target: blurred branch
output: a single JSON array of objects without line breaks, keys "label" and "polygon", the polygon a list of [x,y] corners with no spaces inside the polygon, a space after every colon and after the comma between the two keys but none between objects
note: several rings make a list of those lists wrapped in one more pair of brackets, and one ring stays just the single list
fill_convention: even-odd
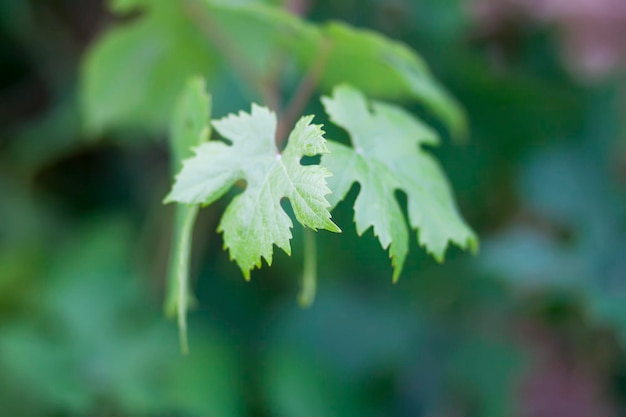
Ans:
[{"label": "blurred branch", "polygon": [[[190,20],[204,33],[237,73],[242,81],[255,92],[259,92],[265,105],[276,111],[281,110],[282,98],[278,85],[282,59],[274,59],[275,65],[267,77],[261,77],[253,71],[254,66],[232,41],[223,33],[218,24],[201,4],[195,1],[187,1],[184,5],[185,11]],[[299,118],[315,90],[326,67],[331,47],[330,40],[324,40],[321,45],[313,64],[302,80],[292,98],[279,117],[276,135],[277,146],[281,147],[287,139],[287,134]]]},{"label": "blurred branch", "polygon": [[325,71],[332,46],[330,40],[324,39],[317,53],[314,63],[302,80],[280,119],[277,130],[277,142],[280,147],[287,139],[286,135],[295,124],[297,120],[301,115],[319,83],[321,77]]},{"label": "blurred branch", "polygon": [[253,63],[247,59],[246,55],[240,51],[236,44],[223,33],[218,24],[207,11],[202,4],[196,1],[188,1],[184,3],[184,9],[188,17],[194,24],[211,42],[239,76],[242,81],[251,89],[255,92],[260,92],[265,103],[271,105],[274,101],[273,95],[269,94],[265,85],[264,80],[255,73]]}]

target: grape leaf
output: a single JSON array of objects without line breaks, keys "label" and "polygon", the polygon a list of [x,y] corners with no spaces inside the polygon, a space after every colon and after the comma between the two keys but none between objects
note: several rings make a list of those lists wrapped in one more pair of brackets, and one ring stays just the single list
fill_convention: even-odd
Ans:
[{"label": "grape leaf", "polygon": [[418,237],[419,243],[441,263],[449,242],[453,242],[463,248],[477,249],[477,238],[460,216],[456,208],[450,188],[444,174],[435,159],[422,149],[422,145],[436,145],[439,139],[435,132],[405,111],[397,106],[375,101],[370,105],[358,90],[344,85],[334,89],[333,97],[323,97],[322,101],[331,121],[347,130],[350,135],[354,148],[330,141],[328,145],[330,153],[322,157],[322,162],[335,175],[328,180],[333,193],[328,199],[333,207],[343,199],[354,182],[360,182],[361,188],[354,206],[357,231],[360,235],[372,226],[383,248],[388,247],[394,268],[394,282],[399,277],[408,251],[408,231],[401,208],[394,195],[396,189],[405,192],[408,198],[408,213],[410,225],[419,230]]},{"label": "grape leaf", "polygon": [[195,156],[186,160],[166,201],[174,201],[191,204],[210,204],[222,196],[239,180],[244,179],[247,183],[245,191],[234,198],[225,211],[218,228],[224,235],[224,246],[230,250],[230,257],[236,261],[245,276],[249,280],[251,270],[261,266],[261,257],[271,266],[274,244],[289,254],[292,222],[281,206],[281,199],[286,198],[290,200],[297,220],[303,225],[315,230],[324,229],[335,232],[341,231],[332,221],[325,196],[330,193],[326,180],[332,174],[321,165],[302,166],[300,162],[303,156],[313,156],[328,152],[320,125],[311,125],[313,116],[301,117],[289,137],[287,146],[281,155],[275,145],[276,115],[268,109],[253,104],[251,114],[241,112],[213,122],[214,128],[225,138],[231,141],[232,146],[215,139],[195,148]]},{"label": "grape leaf", "polygon": [[[176,207],[172,246],[168,270],[168,292],[166,302],[166,313],[177,314],[182,351],[186,353],[188,349],[187,336],[187,322],[186,317],[190,302],[189,277],[189,268],[193,229],[197,215],[199,206],[195,205],[180,204]],[[186,88],[179,99],[173,118],[170,137],[170,146],[172,158],[171,163],[174,172],[182,169],[182,161],[188,157],[192,156],[191,148],[207,141],[210,134],[210,127],[209,123],[211,107],[211,99],[206,93],[204,80],[200,78],[194,78],[189,80]]]}]

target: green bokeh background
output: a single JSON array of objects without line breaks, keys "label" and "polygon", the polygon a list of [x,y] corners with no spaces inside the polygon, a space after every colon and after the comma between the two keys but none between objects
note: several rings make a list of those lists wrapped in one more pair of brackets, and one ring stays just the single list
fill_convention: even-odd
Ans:
[{"label": "green bokeh background", "polygon": [[[302,230],[294,228],[293,257],[277,252],[272,267],[256,271],[248,284],[222,247],[221,236],[215,232],[220,214],[234,194],[201,211],[194,239],[192,273],[196,307],[190,315],[190,355],[180,355],[176,324],[162,314],[173,207],[160,204],[171,183],[164,116],[183,72],[205,71],[214,97],[214,117],[247,108],[261,97],[243,87],[231,62],[195,40],[185,21],[151,27],[143,47],[115,61],[124,75],[147,64],[155,34],[179,39],[149,86],[150,96],[136,98],[143,86],[121,78],[99,109],[121,117],[118,126],[91,123],[84,106],[84,56],[110,30],[142,18],[139,12],[114,16],[102,1],[58,0],[52,1],[0,0],[0,416],[249,416],[584,417],[623,416],[626,409],[626,245],[624,193],[626,185],[626,76],[622,72],[592,83],[576,78],[562,62],[558,32],[551,26],[540,27],[520,19],[498,31],[485,33],[468,12],[469,2],[458,0],[393,0],[309,1],[306,18],[314,22],[336,20],[378,31],[419,51],[437,78],[466,109],[470,132],[466,143],[454,143],[443,123],[415,103],[403,103],[435,126],[444,138],[442,146],[433,150],[446,170],[462,213],[481,238],[481,251],[475,258],[453,247],[443,265],[437,264],[413,241],[401,281],[392,286],[390,260],[370,231],[358,239],[352,223],[355,188],[333,214],[344,234],[318,233],[319,285],[316,303],[308,310],[299,309],[296,298],[302,266]],[[303,73],[289,67],[280,82],[286,97],[290,97]],[[253,42],[258,32],[232,24],[226,28],[242,35],[244,42]],[[326,125],[320,103],[314,96],[305,109]],[[248,49],[260,72],[267,64],[253,43]],[[329,126],[327,134],[339,137],[342,132]]]}]

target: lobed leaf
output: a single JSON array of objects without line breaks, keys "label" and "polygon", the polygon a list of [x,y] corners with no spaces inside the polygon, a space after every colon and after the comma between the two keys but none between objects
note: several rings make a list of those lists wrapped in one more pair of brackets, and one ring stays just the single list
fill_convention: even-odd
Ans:
[{"label": "lobed leaf", "polygon": [[383,248],[388,247],[394,268],[394,281],[399,277],[408,252],[408,231],[402,210],[395,197],[396,189],[405,192],[408,199],[408,219],[412,228],[418,230],[418,242],[441,263],[449,243],[452,242],[463,248],[475,250],[478,244],[476,236],[459,215],[448,183],[442,170],[434,158],[424,151],[422,145],[437,145],[439,138],[433,130],[399,107],[375,101],[368,103],[362,93],[355,89],[344,85],[336,88],[332,97],[323,97],[322,101],[331,121],[347,130],[353,144],[352,148],[330,141],[328,146],[331,153],[322,157],[322,163],[335,174],[328,182],[333,192],[329,200],[333,207],[344,198],[354,182],[360,183],[361,188],[354,205],[356,226],[359,236],[372,227]]},{"label": "lobed leaf", "polygon": [[281,206],[281,200],[286,197],[292,205],[296,219],[303,225],[315,230],[324,229],[335,232],[341,231],[332,221],[325,196],[330,193],[326,180],[331,174],[327,169],[319,165],[302,166],[300,162],[304,156],[313,156],[328,152],[320,125],[311,125],[312,116],[301,117],[289,137],[287,146],[281,155],[275,145],[276,115],[268,109],[253,104],[251,114],[241,112],[213,122],[215,129],[225,138],[231,141],[232,145],[213,140],[196,148],[194,156],[186,161],[166,201],[174,201],[190,204],[210,204],[222,196],[239,180],[245,180],[247,184],[244,192],[236,196],[226,209],[217,230],[224,233],[224,246],[229,249],[231,258],[235,259],[247,280],[252,269],[260,267],[262,257],[271,265],[274,244],[289,254],[292,222]]}]

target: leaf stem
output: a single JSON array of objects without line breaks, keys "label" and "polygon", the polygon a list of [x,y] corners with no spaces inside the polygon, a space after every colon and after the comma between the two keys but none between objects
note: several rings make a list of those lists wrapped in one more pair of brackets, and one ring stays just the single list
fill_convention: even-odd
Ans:
[{"label": "leaf stem", "polygon": [[317,283],[317,246],[315,232],[308,228],[304,228],[304,262],[302,280],[302,285],[298,300],[301,307],[306,308],[310,307],[315,299]]},{"label": "leaf stem", "polygon": [[[168,270],[168,290],[166,304],[166,314],[177,315],[181,353],[185,354],[189,352],[187,324],[187,315],[189,308],[194,299],[190,300],[191,292],[189,287],[191,254],[194,227],[200,206],[199,204],[177,204],[175,211],[175,221],[172,239],[172,246]],[[178,104],[179,108],[176,113],[170,134],[171,169],[173,174],[182,168],[184,159],[193,152],[189,149],[210,139],[211,133],[209,121],[212,113],[212,98],[206,93],[204,80],[196,78],[190,81],[188,88]],[[203,126],[194,126],[189,119],[196,113],[188,114],[190,104],[189,99],[196,107],[193,111],[199,111],[206,118]],[[179,124],[183,127],[181,131]]]},{"label": "leaf stem", "polygon": [[176,259],[177,267],[176,279],[177,279],[177,310],[180,344],[182,353],[187,355],[189,350],[187,326],[187,314],[189,290],[189,270],[191,246],[193,229],[198,210],[198,205],[190,206],[178,206],[177,209],[184,210],[184,218],[181,232],[178,259]]}]

